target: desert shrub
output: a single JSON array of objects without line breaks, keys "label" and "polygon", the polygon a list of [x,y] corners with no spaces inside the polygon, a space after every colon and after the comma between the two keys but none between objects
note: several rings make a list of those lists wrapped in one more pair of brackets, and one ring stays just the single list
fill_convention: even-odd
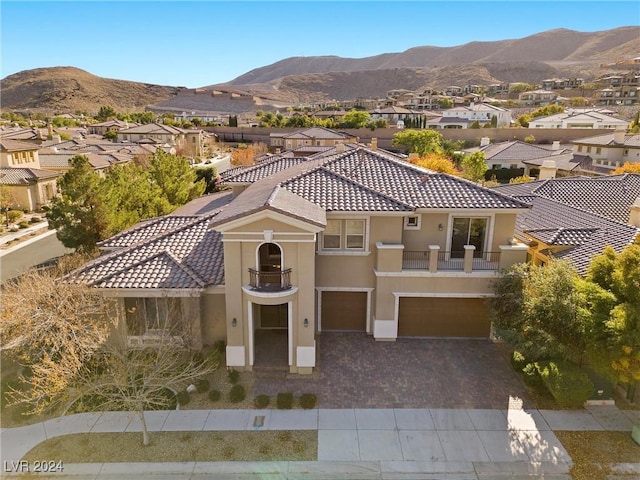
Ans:
[{"label": "desert shrub", "polygon": [[14,223],[18,220],[23,217],[24,213],[22,211],[18,210],[10,210],[7,214],[10,223]]},{"label": "desert shrub", "polygon": [[289,392],[277,393],[277,409],[291,409],[293,405],[293,393]]},{"label": "desert shrub", "polygon": [[202,378],[197,380],[195,384],[196,388],[197,393],[204,393],[208,391],[210,387],[210,382],[206,378]]},{"label": "desert shrub", "polygon": [[542,380],[560,407],[569,407],[573,408],[582,407],[585,401],[589,399],[594,390],[594,385],[587,374],[574,364],[558,361],[548,361],[538,363],[538,370]]},{"label": "desert shrub", "polygon": [[232,369],[228,371],[228,378],[230,382],[232,385],[236,385],[238,383],[239,379],[239,371],[235,370],[236,369]]},{"label": "desert shrub", "polygon": [[246,398],[246,394],[245,390],[243,386],[238,384],[234,384],[229,393],[229,401],[232,403],[237,403],[242,402]]},{"label": "desert shrub", "polygon": [[21,221],[20,223],[19,221],[18,227],[21,229],[28,228],[29,224],[28,221]]},{"label": "desert shrub", "polygon": [[210,401],[215,402],[219,401],[221,397],[221,392],[218,390],[214,390],[216,389],[209,391],[208,397]]},{"label": "desert shrub", "polygon": [[255,407],[259,409],[263,409],[267,407],[269,405],[270,401],[270,397],[264,394],[262,394],[255,397],[254,402]]},{"label": "desert shrub", "polygon": [[304,409],[311,409],[315,407],[317,402],[317,398],[316,395],[309,393],[305,393],[300,396],[299,400],[300,406]]},{"label": "desert shrub", "polygon": [[179,405],[187,405],[190,401],[190,394],[186,390],[182,390],[177,393],[177,400]]},{"label": "desert shrub", "polygon": [[524,138],[524,142],[527,143],[531,144],[535,143],[535,137],[533,135],[529,135]]},{"label": "desert shrub", "polygon": [[30,219],[29,222],[33,224],[38,223],[41,221],[41,218],[36,216]]}]

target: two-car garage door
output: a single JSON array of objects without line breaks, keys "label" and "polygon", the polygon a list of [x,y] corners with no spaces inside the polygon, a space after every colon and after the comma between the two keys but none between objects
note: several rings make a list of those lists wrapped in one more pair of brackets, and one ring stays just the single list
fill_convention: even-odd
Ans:
[{"label": "two-car garage door", "polygon": [[485,298],[453,298],[431,297],[401,297],[399,303],[398,326],[398,336],[452,337],[488,337],[490,333],[490,324]]}]

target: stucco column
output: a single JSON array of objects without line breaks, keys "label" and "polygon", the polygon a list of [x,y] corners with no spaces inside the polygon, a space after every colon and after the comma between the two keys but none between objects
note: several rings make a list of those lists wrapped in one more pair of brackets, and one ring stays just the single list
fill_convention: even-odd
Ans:
[{"label": "stucco column", "polygon": [[438,245],[429,245],[430,256],[429,257],[429,271],[433,273],[437,272],[438,270],[438,259],[440,246]]},{"label": "stucco column", "polygon": [[464,273],[471,273],[473,270],[473,257],[476,247],[473,245],[464,245]]}]

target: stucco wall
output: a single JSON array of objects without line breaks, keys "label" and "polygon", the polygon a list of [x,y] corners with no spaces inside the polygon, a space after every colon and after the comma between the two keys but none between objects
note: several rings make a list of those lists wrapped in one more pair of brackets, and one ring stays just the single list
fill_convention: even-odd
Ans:
[{"label": "stucco wall", "polygon": [[201,301],[201,321],[202,339],[204,345],[212,345],[217,341],[226,341],[227,328],[226,327],[226,303],[224,294],[203,294]]}]

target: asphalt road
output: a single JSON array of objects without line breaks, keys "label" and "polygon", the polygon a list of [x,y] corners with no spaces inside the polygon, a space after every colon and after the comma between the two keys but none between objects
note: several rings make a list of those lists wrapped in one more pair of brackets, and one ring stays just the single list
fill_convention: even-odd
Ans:
[{"label": "asphalt road", "polygon": [[65,248],[57,239],[54,231],[51,231],[30,240],[21,245],[20,244],[8,251],[4,251],[0,253],[0,281],[3,282],[18,275],[31,267],[73,251]]}]

